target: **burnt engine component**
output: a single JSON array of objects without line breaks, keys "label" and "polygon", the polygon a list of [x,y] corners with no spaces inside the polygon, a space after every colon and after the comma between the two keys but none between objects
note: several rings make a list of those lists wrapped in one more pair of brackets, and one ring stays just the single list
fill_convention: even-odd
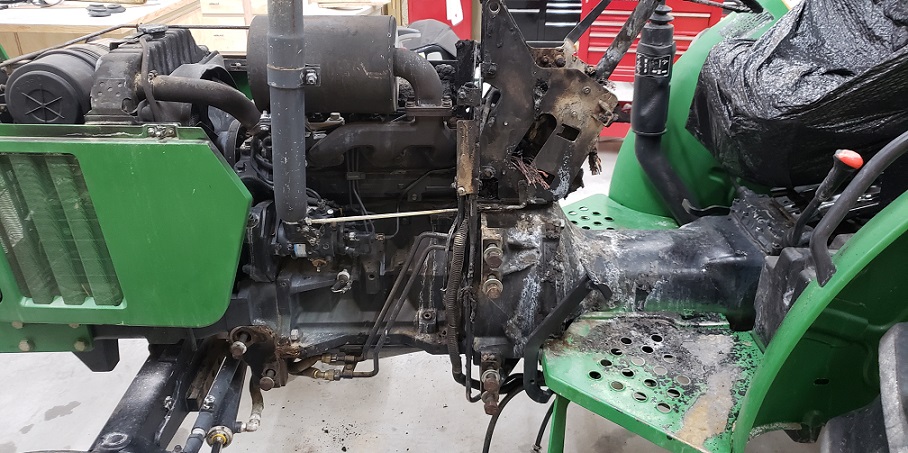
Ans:
[{"label": "burnt engine component", "polygon": [[48,52],[36,59],[18,68],[11,76],[7,84],[6,103],[14,121],[18,123],[41,124],[77,124],[83,122],[85,113],[90,109],[90,96],[95,77],[95,67],[99,59],[108,53],[107,47],[99,44],[82,44]]}]

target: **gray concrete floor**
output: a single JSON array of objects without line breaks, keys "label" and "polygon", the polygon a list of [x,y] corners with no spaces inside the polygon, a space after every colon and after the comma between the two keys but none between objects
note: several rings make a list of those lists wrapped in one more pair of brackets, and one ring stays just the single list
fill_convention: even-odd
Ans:
[{"label": "gray concrete floor", "polygon": [[[236,453],[279,452],[422,452],[441,451],[455,453],[480,452],[488,420],[480,404],[467,404],[463,391],[450,377],[448,358],[415,353],[386,359],[378,377],[354,381],[324,382],[294,377],[288,386],[265,393],[266,407],[261,430],[255,433],[240,434],[226,451]],[[5,414],[0,425],[0,453],[12,453],[56,449],[87,449],[108,418],[146,357],[146,342],[139,340],[123,340],[121,344],[121,362],[113,372],[96,374],[88,371],[73,355],[66,353],[0,355],[0,380],[3,384],[0,402]],[[665,451],[620,427],[577,406],[572,406],[568,413],[567,452],[645,453]],[[521,395],[514,399],[505,410],[496,429],[491,451],[528,453],[546,408]],[[748,446],[747,453],[805,453],[818,451],[815,445],[794,444],[783,433],[769,433],[756,439]],[[600,176],[587,178],[587,187],[569,197],[567,204],[595,193],[606,193],[615,157],[614,152],[600,152],[605,172]],[[178,432],[174,444],[183,442],[189,432],[190,418]],[[241,415],[249,414],[247,397],[241,407]]]}]

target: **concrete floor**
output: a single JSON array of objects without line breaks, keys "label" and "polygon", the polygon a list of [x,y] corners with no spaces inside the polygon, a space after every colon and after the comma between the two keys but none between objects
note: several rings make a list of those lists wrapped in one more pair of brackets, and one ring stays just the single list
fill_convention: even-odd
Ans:
[{"label": "concrete floor", "polygon": [[[429,452],[435,450],[453,453],[480,452],[488,420],[480,404],[467,404],[463,390],[450,378],[448,358],[417,353],[385,359],[378,377],[354,381],[324,382],[294,377],[288,386],[265,393],[266,408],[260,432],[239,435],[226,451],[236,453],[281,452]],[[146,357],[146,342],[139,340],[123,340],[121,344],[121,362],[113,372],[96,374],[90,372],[70,353],[0,355],[0,382],[4,382],[0,403],[6,415],[0,425],[0,453],[12,453],[56,449],[87,449],[105,422]],[[567,452],[646,453],[664,451],[630,432],[577,406],[572,406],[569,412]],[[499,421],[491,451],[528,453],[546,408],[520,395],[509,404]],[[770,433],[754,439],[746,453],[817,452],[816,446],[792,443],[783,433]],[[570,196],[568,203],[595,193],[606,193],[615,157],[614,152],[602,152],[604,175],[587,178],[587,187]],[[173,444],[182,443],[188,434],[193,418],[189,418],[178,433]],[[247,397],[240,409],[243,418],[249,410]]]}]

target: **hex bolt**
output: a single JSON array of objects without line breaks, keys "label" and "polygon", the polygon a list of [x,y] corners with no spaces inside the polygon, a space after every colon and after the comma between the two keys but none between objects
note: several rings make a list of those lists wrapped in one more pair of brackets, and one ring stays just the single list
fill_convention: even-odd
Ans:
[{"label": "hex bolt", "polygon": [[23,323],[20,321],[15,321],[11,323],[11,324],[14,329],[21,329],[24,327],[24,323]]},{"label": "hex bolt", "polygon": [[459,196],[463,196],[467,194],[466,188],[464,187],[458,187],[457,189],[457,193]]},{"label": "hex bolt", "polygon": [[318,75],[314,72],[308,72],[305,77],[305,81],[307,85],[316,85],[318,82]]},{"label": "hex bolt", "polygon": [[489,276],[486,281],[482,285],[482,291],[488,298],[492,299],[496,299],[500,297],[503,290],[503,286],[502,282],[493,276]]},{"label": "hex bolt", "polygon": [[27,339],[23,339],[19,342],[18,347],[21,352],[29,352],[33,350],[34,349],[34,345],[32,341]]},{"label": "hex bolt", "polygon": [[88,343],[83,339],[79,339],[75,341],[73,345],[73,349],[77,352],[83,352],[87,350],[88,348]]},{"label": "hex bolt", "polygon": [[483,254],[483,258],[485,262],[490,268],[495,269],[499,268],[503,263],[503,252],[501,248],[496,244],[491,244],[487,246]]},{"label": "hex bolt", "polygon": [[299,341],[300,335],[299,329],[292,329],[290,332],[289,338],[291,342],[295,342]]}]

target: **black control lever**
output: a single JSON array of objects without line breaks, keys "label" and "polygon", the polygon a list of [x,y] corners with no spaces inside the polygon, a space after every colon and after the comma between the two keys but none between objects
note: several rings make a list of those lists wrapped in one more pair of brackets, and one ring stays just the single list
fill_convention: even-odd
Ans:
[{"label": "black control lever", "polygon": [[829,200],[848,177],[863,166],[863,158],[855,151],[840,149],[833,156],[834,165],[817,189],[813,198],[802,212],[795,225],[789,232],[786,239],[786,246],[797,246],[807,242],[802,237],[805,226],[816,214],[821,204]]}]

